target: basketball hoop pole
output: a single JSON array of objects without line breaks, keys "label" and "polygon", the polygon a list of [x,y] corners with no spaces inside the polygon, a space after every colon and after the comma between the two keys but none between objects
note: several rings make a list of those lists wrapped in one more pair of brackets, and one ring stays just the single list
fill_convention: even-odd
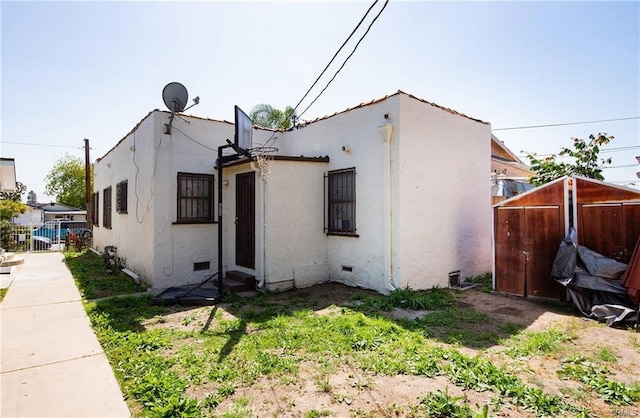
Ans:
[{"label": "basketball hoop pole", "polygon": [[223,258],[223,230],[222,228],[223,224],[222,209],[223,205],[222,184],[223,160],[222,155],[223,150],[230,147],[230,145],[223,145],[218,147],[218,158],[217,162],[218,180],[218,295],[220,302],[223,297],[223,276],[222,278],[223,270],[222,266]]}]

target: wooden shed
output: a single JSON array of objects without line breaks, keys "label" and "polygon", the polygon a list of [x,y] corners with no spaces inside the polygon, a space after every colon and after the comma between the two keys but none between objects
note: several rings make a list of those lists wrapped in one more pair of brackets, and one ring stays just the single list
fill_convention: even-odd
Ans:
[{"label": "wooden shed", "polygon": [[494,227],[494,259],[493,278],[495,291],[522,296],[561,300],[566,298],[565,289],[550,278],[550,271],[559,245],[571,226],[576,230],[579,244],[609,257],[628,263],[640,232],[640,191],[577,176],[569,178],[564,177],[497,204],[493,207]]}]

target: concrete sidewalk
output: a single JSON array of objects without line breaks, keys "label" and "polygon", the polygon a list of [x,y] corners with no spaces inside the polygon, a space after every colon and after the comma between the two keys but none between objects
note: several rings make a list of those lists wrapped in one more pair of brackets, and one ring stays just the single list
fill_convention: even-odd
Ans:
[{"label": "concrete sidewalk", "polygon": [[8,292],[0,305],[0,348],[1,352],[0,373],[0,417],[129,417],[130,413],[103,350],[91,328],[78,291],[61,253],[26,254],[24,264],[16,266]]}]

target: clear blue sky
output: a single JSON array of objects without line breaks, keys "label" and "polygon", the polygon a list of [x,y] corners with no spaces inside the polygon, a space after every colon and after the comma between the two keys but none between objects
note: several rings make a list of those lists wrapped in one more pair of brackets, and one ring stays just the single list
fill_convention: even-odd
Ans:
[{"label": "clear blue sky", "polygon": [[[106,153],[152,109],[164,109],[160,91],[167,82],[180,81],[202,102],[187,113],[204,117],[232,120],[235,103],[248,112],[256,103],[268,103],[278,108],[297,104],[373,1],[322,2],[1,2],[2,137],[1,156],[16,158],[17,178],[44,203],[51,198],[44,194],[44,178],[58,158],[66,153],[83,158],[83,138],[90,138],[92,161]],[[391,1],[349,62],[317,102],[303,116],[303,120],[317,118],[400,90],[492,123],[493,128],[513,127],[640,116],[640,2],[411,2]],[[573,136],[586,138],[590,133],[605,132],[616,137],[601,156],[613,158],[613,166],[636,165],[635,155],[640,155],[640,119],[628,121],[574,125],[554,128],[494,131],[515,152],[557,153]],[[621,183],[637,180],[637,166],[606,169],[606,180]],[[334,65],[301,107],[305,108],[339,66]],[[362,33],[361,29],[337,59],[340,65]],[[383,6],[381,0],[366,22]]]}]

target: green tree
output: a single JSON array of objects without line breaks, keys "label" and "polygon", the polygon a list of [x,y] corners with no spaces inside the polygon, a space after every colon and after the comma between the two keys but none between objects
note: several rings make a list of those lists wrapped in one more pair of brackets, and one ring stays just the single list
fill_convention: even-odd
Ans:
[{"label": "green tree", "polygon": [[11,221],[16,216],[27,211],[27,206],[21,202],[24,193],[27,186],[20,182],[16,182],[16,190],[12,192],[0,192],[0,219],[6,221]]},{"label": "green tree", "polygon": [[22,196],[26,190],[26,185],[18,181],[16,183],[16,188],[14,191],[10,192],[0,192],[0,199],[5,200],[5,199],[12,200],[20,202],[22,200]]},{"label": "green tree", "polygon": [[[82,209],[86,209],[85,196],[85,166],[82,158],[74,157],[67,153],[56,161],[54,165],[45,178],[45,193],[51,196],[55,196],[58,203]],[[91,183],[93,183],[93,167],[91,167]]]},{"label": "green tree", "polygon": [[36,193],[32,190],[30,190],[27,196],[27,204],[31,204],[33,205],[37,204],[37,197]]},{"label": "green tree", "polygon": [[0,220],[10,221],[16,216],[25,212],[27,208],[26,204],[16,201],[8,199],[0,200]]},{"label": "green tree", "polygon": [[295,118],[296,114],[291,106],[287,106],[284,111],[275,108],[271,105],[262,103],[263,104],[258,104],[252,108],[249,115],[253,123],[253,124],[268,128],[277,129],[282,129],[286,130],[291,128],[293,125],[293,119]]},{"label": "green tree", "polygon": [[[596,136],[590,134],[588,142],[580,138],[571,138],[573,142],[573,148],[563,147],[557,156],[555,154],[542,159],[538,159],[535,153],[527,153],[527,158],[529,159],[530,169],[534,174],[530,179],[531,183],[537,186],[547,183],[564,176],[578,175],[598,180],[604,180],[602,173],[602,168],[612,162],[611,158],[603,159],[599,158],[600,147],[607,144],[615,138],[604,133],[600,133]],[[570,157],[570,161],[562,162],[557,160],[561,157]]]},{"label": "green tree", "polygon": [[[27,206],[22,201],[22,196],[27,188],[28,187],[18,181],[16,183],[16,189],[12,192],[0,192],[0,220],[7,222],[9,222],[16,216],[27,211]],[[5,235],[3,231],[3,247],[5,246],[4,239]]]}]

